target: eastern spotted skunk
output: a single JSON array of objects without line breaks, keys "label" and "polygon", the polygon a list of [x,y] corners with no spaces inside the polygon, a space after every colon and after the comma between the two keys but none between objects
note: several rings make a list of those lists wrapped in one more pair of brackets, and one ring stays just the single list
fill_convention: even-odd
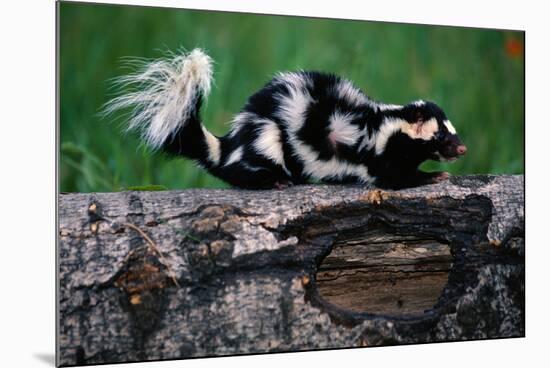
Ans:
[{"label": "eastern spotted skunk", "polygon": [[379,103],[371,99],[349,81],[331,74],[309,71],[279,73],[261,89],[250,97],[242,110],[233,119],[230,132],[222,137],[216,137],[201,124],[200,111],[203,101],[209,94],[212,76],[212,59],[199,49],[144,64],[141,70],[118,79],[118,83],[130,90],[106,104],[106,113],[128,107],[134,107],[127,128],[140,131],[143,139],[151,148],[192,159],[212,174],[234,186],[244,188],[279,188],[292,184],[305,183],[310,179],[334,183],[363,183],[385,188],[397,189],[439,182],[448,178],[449,174],[444,172],[424,173],[417,168],[425,160],[453,160],[466,153],[466,146],[462,144],[446,115],[435,103],[419,100],[403,106]]}]

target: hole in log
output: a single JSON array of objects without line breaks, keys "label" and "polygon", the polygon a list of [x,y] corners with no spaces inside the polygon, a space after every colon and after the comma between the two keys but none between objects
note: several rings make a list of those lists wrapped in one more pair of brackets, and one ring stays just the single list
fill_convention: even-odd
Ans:
[{"label": "hole in log", "polygon": [[434,238],[402,234],[392,234],[379,229],[352,234],[344,234],[337,239],[332,251],[322,262],[315,277],[319,293],[327,302],[344,309],[359,312],[388,315],[401,315],[422,313],[434,307],[447,283],[452,261],[450,246]]}]

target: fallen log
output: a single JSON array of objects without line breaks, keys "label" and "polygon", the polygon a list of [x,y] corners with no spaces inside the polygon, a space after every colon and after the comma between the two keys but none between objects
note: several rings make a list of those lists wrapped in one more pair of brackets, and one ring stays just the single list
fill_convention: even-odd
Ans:
[{"label": "fallen log", "polygon": [[398,191],[385,191],[357,186],[307,185],[283,190],[261,191],[192,189],[180,191],[67,194],[59,195],[58,282],[58,365],[88,364],[305,350],[524,336],[524,176],[480,176],[453,177],[445,183]]}]

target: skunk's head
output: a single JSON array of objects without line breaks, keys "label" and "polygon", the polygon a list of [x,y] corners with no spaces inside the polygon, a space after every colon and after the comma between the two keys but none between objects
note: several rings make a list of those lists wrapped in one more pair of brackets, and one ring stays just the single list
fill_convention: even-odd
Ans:
[{"label": "skunk's head", "polygon": [[466,153],[467,149],[458,136],[456,130],[446,116],[442,109],[434,103],[420,100],[408,104],[404,106],[401,112],[401,118],[407,122],[401,128],[401,132],[405,134],[411,149],[419,155],[418,159],[422,160],[430,159],[440,161],[453,161]]}]

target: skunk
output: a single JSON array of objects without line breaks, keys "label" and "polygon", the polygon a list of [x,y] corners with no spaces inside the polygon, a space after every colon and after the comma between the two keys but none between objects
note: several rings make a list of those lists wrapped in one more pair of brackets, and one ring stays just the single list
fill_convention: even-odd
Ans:
[{"label": "skunk", "polygon": [[466,153],[466,148],[457,135],[455,129],[442,110],[433,102],[418,100],[405,105],[384,104],[373,100],[347,80],[332,74],[314,71],[280,72],[261,89],[250,97],[240,112],[233,118],[230,133],[218,138],[206,129],[200,118],[200,108],[210,91],[212,76],[212,59],[199,48],[187,53],[172,54],[166,58],[144,63],[136,73],[117,78],[117,82],[126,92],[108,102],[105,107],[106,114],[128,107],[132,108],[127,128],[141,132],[142,139],[151,148],[192,159],[215,176],[236,187],[255,189],[280,188],[313,180],[332,183],[362,183],[390,189],[399,189],[439,182],[447,179],[450,175],[445,172],[425,173],[417,167],[426,160],[451,161]]}]

